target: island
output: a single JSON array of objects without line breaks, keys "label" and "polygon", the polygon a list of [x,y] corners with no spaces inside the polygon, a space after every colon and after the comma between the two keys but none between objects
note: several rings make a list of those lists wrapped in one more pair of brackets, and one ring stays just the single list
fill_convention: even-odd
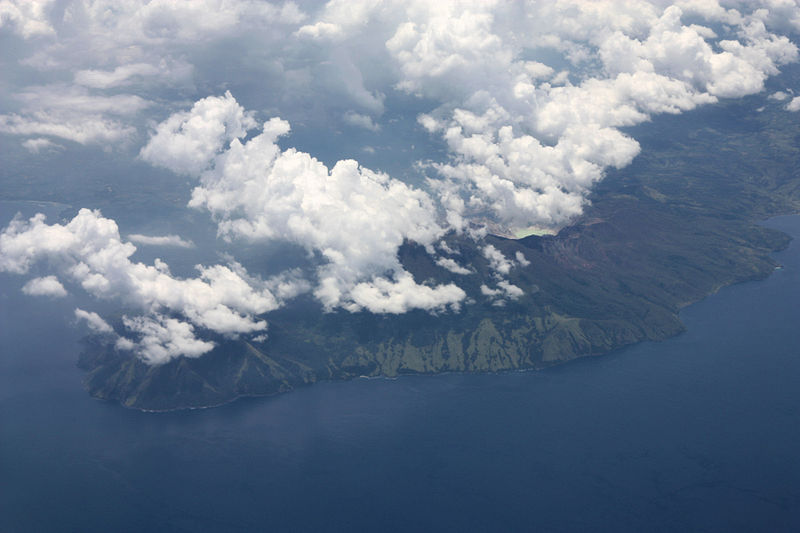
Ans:
[{"label": "island", "polygon": [[[767,277],[778,266],[769,254],[788,246],[788,236],[758,225],[768,216],[800,212],[800,120],[777,103],[761,107],[764,95],[711,105],[679,116],[663,116],[628,131],[643,147],[631,166],[610,172],[594,191],[582,216],[554,235],[534,231],[522,238],[490,236],[485,240],[510,258],[521,252],[528,264],[512,271],[508,279],[525,292],[519,299],[496,306],[484,299],[465,304],[460,311],[435,314],[416,311],[397,316],[339,311],[326,313],[309,297],[268,315],[269,335],[262,343],[216,338],[217,348],[196,359],[182,357],[159,366],[149,366],[127,353],[117,352],[99,337],[88,337],[78,365],[86,371],[85,386],[92,396],[138,409],[155,411],[216,406],[242,397],[276,394],[322,380],[448,372],[495,372],[543,368],[582,357],[599,355],[639,342],[664,340],[683,331],[679,310],[730,284]],[[480,294],[480,285],[493,274],[475,241],[453,233],[446,241],[478,274],[460,277],[435,264],[420,246],[408,241],[398,256],[419,283],[457,281],[469,295]]]}]

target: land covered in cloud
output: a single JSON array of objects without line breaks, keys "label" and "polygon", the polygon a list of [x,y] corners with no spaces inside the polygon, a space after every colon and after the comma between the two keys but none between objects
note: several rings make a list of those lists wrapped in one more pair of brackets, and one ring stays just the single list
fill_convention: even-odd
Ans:
[{"label": "land covered in cloud", "polygon": [[[419,316],[467,323],[491,309],[525,314],[544,309],[541,287],[564,273],[545,269],[530,258],[533,251],[492,238],[536,231],[555,235],[587,220],[603,180],[645,156],[638,132],[643,124],[748,97],[763,99],[772,124],[800,109],[793,78],[768,90],[765,84],[798,61],[799,5],[792,0],[585,2],[581,1],[459,2],[331,1],[327,3],[183,1],[45,1],[0,3],[0,36],[10,44],[1,57],[7,77],[0,105],[0,134],[37,161],[92,149],[185,186],[181,207],[213,220],[222,254],[178,275],[163,258],[137,259],[140,249],[205,251],[209,243],[170,232],[125,228],[103,213],[104,201],[75,206],[68,219],[16,218],[0,232],[0,271],[29,276],[22,290],[38,298],[66,298],[76,291],[120,306],[118,314],[104,317],[89,309],[76,308],[78,322],[104,337],[119,357],[154,365],[200,357],[239,342],[273,342],[272,320],[290,305],[311,306],[312,314],[358,321]],[[268,247],[285,242],[305,255],[292,266],[251,271],[236,257],[236,247]],[[108,175],[107,193],[113,197],[117,183]],[[420,144],[442,147],[439,152],[419,151]],[[530,237],[525,242],[566,242]]]}]

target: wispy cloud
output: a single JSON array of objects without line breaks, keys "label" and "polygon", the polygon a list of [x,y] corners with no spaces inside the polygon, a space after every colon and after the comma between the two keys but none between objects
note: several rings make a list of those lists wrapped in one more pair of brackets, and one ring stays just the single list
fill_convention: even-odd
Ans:
[{"label": "wispy cloud", "polygon": [[139,234],[129,234],[128,239],[132,242],[149,246],[161,246],[185,248],[194,248],[195,244],[191,241],[182,239],[179,235],[173,235],[155,236]]}]

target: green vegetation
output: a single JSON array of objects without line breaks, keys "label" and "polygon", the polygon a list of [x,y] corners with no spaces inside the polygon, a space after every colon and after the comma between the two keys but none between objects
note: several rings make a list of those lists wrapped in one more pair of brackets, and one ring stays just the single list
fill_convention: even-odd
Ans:
[{"label": "green vegetation", "polygon": [[[455,280],[479,302],[464,306],[461,312],[433,316],[418,311],[399,316],[321,312],[313,302],[303,301],[270,315],[269,339],[261,345],[218,339],[219,347],[202,358],[177,360],[155,368],[90,341],[80,363],[87,371],[86,386],[92,395],[142,409],[168,409],[216,405],[242,396],[273,394],[322,379],[453,371],[477,372],[540,368],[588,355],[596,355],[644,340],[662,340],[682,331],[678,310],[729,284],[766,277],[776,266],[769,254],[787,245],[789,237],[756,224],[771,215],[800,211],[800,128],[796,116],[775,105],[758,114],[754,108],[764,100],[755,97],[699,110],[682,116],[665,116],[632,132],[644,149],[631,166],[611,173],[599,184],[583,217],[557,235],[533,235],[517,240],[489,236],[488,241],[511,258],[520,250],[532,264],[514,269],[509,280],[525,290],[525,297],[498,308],[478,297],[480,284],[491,276],[487,263],[473,241],[452,234],[447,241],[479,274]],[[401,248],[400,259],[418,280],[448,281],[453,275],[435,265],[424,251],[410,243]]]}]

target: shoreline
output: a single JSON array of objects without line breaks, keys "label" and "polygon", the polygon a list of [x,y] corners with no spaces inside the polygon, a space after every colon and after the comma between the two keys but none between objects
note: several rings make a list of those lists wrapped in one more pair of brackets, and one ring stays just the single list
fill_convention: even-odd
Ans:
[{"label": "shoreline", "polygon": [[[384,374],[349,376],[330,379],[321,379],[315,382],[300,384],[285,390],[262,394],[241,394],[222,402],[206,405],[184,406],[165,409],[150,409],[126,405],[121,402],[89,394],[93,399],[117,405],[123,408],[150,414],[162,414],[189,411],[213,409],[235,403],[241,400],[271,398],[288,393],[297,392],[320,383],[340,383],[353,381],[358,379],[395,381],[405,377],[433,377],[451,375],[496,375],[537,372],[564,366],[584,360],[610,356],[646,342],[664,342],[677,337],[687,331],[685,325],[682,330],[661,340],[643,339],[616,346],[608,350],[581,355],[568,359],[526,367],[484,371],[454,370],[447,370],[439,372],[404,372],[393,376]],[[714,296],[722,290],[742,284],[760,282],[766,280],[775,272],[784,269],[783,265],[776,262],[774,269],[762,275],[755,275],[750,278],[717,285],[705,295],[692,301],[681,304],[678,310],[678,315],[685,309]],[[770,255],[784,251],[794,242],[795,237],[782,232],[789,237],[785,245],[772,251]],[[787,216],[800,216],[800,211],[790,213],[780,214],[758,221],[758,225],[775,218]]]}]

